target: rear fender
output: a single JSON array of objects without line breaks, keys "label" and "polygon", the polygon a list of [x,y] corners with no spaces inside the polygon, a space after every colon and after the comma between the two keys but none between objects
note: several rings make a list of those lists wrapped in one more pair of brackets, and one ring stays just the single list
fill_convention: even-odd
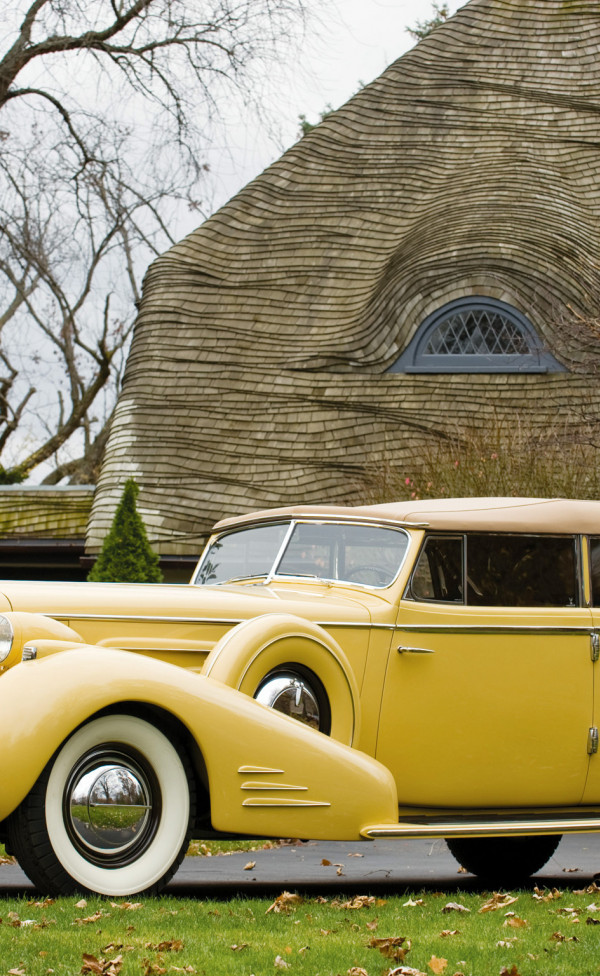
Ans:
[{"label": "rear fender", "polygon": [[258,703],[247,696],[205,676],[194,674],[169,664],[116,650],[86,645],[35,661],[23,662],[0,680],[0,729],[3,748],[3,780],[0,798],[0,820],[12,812],[31,789],[47,762],[72,731],[102,709],[125,702],[152,704],[175,716],[191,733],[203,756],[207,771],[213,825],[217,830],[250,835],[359,839],[362,828],[374,823],[397,823],[397,794],[392,774],[375,760]]}]

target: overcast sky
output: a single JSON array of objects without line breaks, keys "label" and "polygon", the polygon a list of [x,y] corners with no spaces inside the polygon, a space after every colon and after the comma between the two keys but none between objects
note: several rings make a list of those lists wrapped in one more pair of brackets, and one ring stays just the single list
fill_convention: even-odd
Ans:
[{"label": "overcast sky", "polygon": [[[271,141],[253,119],[245,126],[240,118],[233,118],[228,125],[226,139],[229,149],[224,153],[218,145],[210,156],[214,194],[207,207],[215,210],[281,154],[298,136],[300,114],[305,114],[310,122],[318,121],[320,112],[328,106],[337,108],[350,98],[362,84],[370,82],[416,42],[404,29],[428,18],[432,15],[432,0],[325,0],[325,4],[313,1],[314,8],[319,11],[309,22],[297,65],[277,80],[277,90],[270,93],[270,107],[277,131]],[[465,0],[448,0],[449,11],[453,14]]]}]

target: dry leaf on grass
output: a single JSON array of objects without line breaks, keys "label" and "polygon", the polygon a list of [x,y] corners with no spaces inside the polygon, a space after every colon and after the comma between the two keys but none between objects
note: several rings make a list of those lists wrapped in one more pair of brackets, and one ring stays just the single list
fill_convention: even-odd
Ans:
[{"label": "dry leaf on grass", "polygon": [[411,941],[405,937],[388,937],[386,938],[373,938],[366,944],[370,948],[374,948],[381,952],[384,956],[398,962],[403,962],[406,955],[411,949]]},{"label": "dry leaf on grass", "polygon": [[592,916],[588,916],[586,919],[586,924],[591,925],[600,925],[600,919],[591,917]]},{"label": "dry leaf on grass", "polygon": [[143,907],[143,903],[139,903],[123,902],[120,903],[110,902],[110,906],[116,909],[120,909],[126,911],[133,911]]},{"label": "dry leaf on grass", "polygon": [[574,936],[568,937],[564,935],[558,931],[555,931],[550,937],[550,941],[555,941],[559,943],[570,942],[579,942],[578,938]]},{"label": "dry leaf on grass", "polygon": [[400,966],[388,971],[384,976],[428,976],[419,970],[411,967]]},{"label": "dry leaf on grass", "polygon": [[505,922],[503,923],[503,927],[523,928],[528,926],[528,922],[516,915],[512,915],[512,917],[507,918]]},{"label": "dry leaf on grass", "polygon": [[562,898],[562,893],[554,887],[550,892],[545,889],[540,889],[536,886],[534,889],[533,900],[542,901],[547,903]]},{"label": "dry leaf on grass", "polygon": [[479,909],[479,913],[484,913],[497,910],[502,907],[506,907],[516,902],[519,898],[506,893],[502,893],[494,892],[491,898]]},{"label": "dry leaf on grass", "polygon": [[50,906],[55,903],[55,899],[49,897],[41,901],[31,901],[27,902],[28,907],[45,908]]},{"label": "dry leaf on grass", "polygon": [[26,972],[24,968],[16,968],[8,970],[8,973],[12,976],[26,976]]},{"label": "dry leaf on grass", "polygon": [[411,898],[405,903],[403,903],[403,907],[419,907],[424,905],[424,900],[420,898],[415,900]]},{"label": "dry leaf on grass", "polygon": [[265,915],[271,912],[288,914],[295,909],[298,905],[302,904],[304,899],[299,895],[285,891],[280,894],[266,911]]},{"label": "dry leaf on grass", "polygon": [[249,947],[250,944],[246,943],[241,943],[239,944],[233,944],[230,946],[230,950],[239,952],[248,947]]},{"label": "dry leaf on grass", "polygon": [[500,972],[500,976],[520,976],[520,974],[515,963],[513,966],[509,969],[503,966]]},{"label": "dry leaf on grass", "polygon": [[156,963],[144,958],[141,962],[143,976],[165,976],[167,970],[160,963]]},{"label": "dry leaf on grass", "polygon": [[121,954],[112,960],[107,960],[103,958],[98,959],[97,957],[84,953],[82,957],[83,963],[80,974],[96,974],[96,976],[117,976],[121,969],[123,961]]},{"label": "dry leaf on grass", "polygon": [[448,964],[448,960],[444,958],[438,957],[433,955],[427,964],[430,969],[435,976],[440,976],[446,969]]},{"label": "dry leaf on grass", "polygon": [[110,913],[105,913],[101,911],[97,911],[97,912],[88,917],[82,918],[77,918],[73,920],[72,925],[83,925],[96,923],[100,920],[105,917],[110,917]]},{"label": "dry leaf on grass", "polygon": [[441,934],[440,932],[440,937],[448,937],[455,936],[460,934],[460,930],[442,930]]},{"label": "dry leaf on grass", "polygon": [[290,964],[285,961],[280,955],[276,955],[274,962],[274,967],[276,968],[285,969],[290,968]]},{"label": "dry leaf on grass", "polygon": [[499,948],[510,949],[514,948],[514,945],[517,940],[516,937],[509,940],[501,940],[496,943],[496,947]]},{"label": "dry leaf on grass", "polygon": [[144,944],[144,948],[156,952],[178,952],[182,950],[184,946],[183,940],[166,940],[156,944],[148,942]]},{"label": "dry leaf on grass", "polygon": [[454,911],[464,913],[470,913],[470,909],[456,902],[448,902],[442,910],[442,913],[450,913]]},{"label": "dry leaf on grass", "polygon": [[347,972],[347,976],[369,976],[368,972],[364,968],[360,967],[351,967]]}]

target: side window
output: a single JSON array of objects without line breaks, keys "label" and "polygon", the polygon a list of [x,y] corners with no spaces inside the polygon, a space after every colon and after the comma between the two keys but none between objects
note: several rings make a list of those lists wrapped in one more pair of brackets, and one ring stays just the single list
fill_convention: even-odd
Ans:
[{"label": "side window", "polygon": [[592,603],[593,607],[600,607],[600,538],[595,538],[590,540],[591,550],[591,571],[592,577],[591,581]]},{"label": "side window", "polygon": [[576,606],[579,602],[576,540],[571,537],[472,534],[467,537],[467,603],[474,605],[501,606]]},{"label": "side window", "polygon": [[463,537],[430,536],[426,540],[418,559],[406,596],[418,601],[437,601],[457,603],[463,603]]}]

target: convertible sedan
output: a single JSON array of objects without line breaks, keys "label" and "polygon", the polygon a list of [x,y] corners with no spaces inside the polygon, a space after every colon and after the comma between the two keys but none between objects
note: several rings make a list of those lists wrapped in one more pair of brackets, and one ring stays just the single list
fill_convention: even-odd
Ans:
[{"label": "convertible sedan", "polygon": [[50,894],[90,891],[112,896],[159,891],[178,868],[190,838],[226,836],[339,839],[443,837],[461,864],[491,884],[513,884],[542,868],[565,832],[600,830],[600,671],[600,502],[509,498],[424,500],[355,508],[303,506],[250,514],[218,523],[189,585],[6,583],[0,586],[0,727],[3,745],[3,774],[0,789],[0,837],[38,888]]}]

